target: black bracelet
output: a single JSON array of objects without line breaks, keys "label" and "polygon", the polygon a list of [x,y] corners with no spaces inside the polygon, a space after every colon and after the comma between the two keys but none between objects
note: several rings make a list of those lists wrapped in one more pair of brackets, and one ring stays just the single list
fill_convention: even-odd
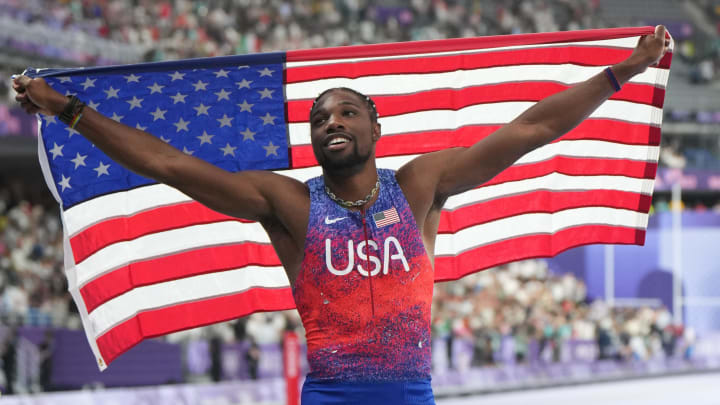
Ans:
[{"label": "black bracelet", "polygon": [[79,99],[75,96],[70,96],[69,101],[64,108],[61,114],[58,116],[59,120],[67,125],[72,127],[76,124],[75,120],[81,115],[82,111],[86,105]]}]

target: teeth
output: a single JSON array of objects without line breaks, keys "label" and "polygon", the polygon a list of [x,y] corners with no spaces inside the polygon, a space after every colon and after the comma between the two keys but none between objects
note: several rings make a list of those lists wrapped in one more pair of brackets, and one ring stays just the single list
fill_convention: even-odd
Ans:
[{"label": "teeth", "polygon": [[345,139],[341,138],[335,138],[329,142],[329,145],[333,145],[338,144],[345,143],[349,142]]}]

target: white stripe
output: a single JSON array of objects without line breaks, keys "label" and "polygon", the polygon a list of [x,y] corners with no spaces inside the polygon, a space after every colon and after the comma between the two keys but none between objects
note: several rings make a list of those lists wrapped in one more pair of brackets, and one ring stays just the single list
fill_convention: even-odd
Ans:
[{"label": "white stripe", "polygon": [[[528,65],[506,66],[436,73],[409,74],[407,73],[360,77],[355,79],[345,78],[334,78],[287,84],[285,88],[287,100],[306,99],[313,98],[326,89],[336,87],[349,87],[371,96],[405,94],[409,94],[436,89],[457,89],[475,86],[515,82],[549,81],[571,85],[584,81],[601,72],[604,67],[561,64],[563,65]],[[648,68],[645,72],[635,76],[629,81],[633,83],[655,85],[657,80],[660,76],[657,68]]]},{"label": "white stripe", "polygon": [[340,63],[357,62],[379,60],[387,60],[426,57],[467,54],[484,53],[508,50],[544,48],[552,48],[570,46],[604,47],[613,48],[625,48],[634,49],[640,36],[629,37],[605,40],[568,42],[531,45],[521,45],[486,48],[474,49],[458,51],[434,52],[386,56],[354,58],[338,59],[327,59],[307,61],[293,61],[286,64],[288,69],[298,67]]},{"label": "white stripe", "polygon": [[89,324],[96,339],[112,327],[134,316],[142,311],[241,292],[254,287],[274,288],[289,287],[289,282],[282,267],[269,267],[249,266],[243,268],[185,278],[136,288],[103,304],[94,310],[89,316]]},{"label": "white stripe", "polygon": [[[389,136],[396,134],[438,130],[451,130],[470,125],[487,125],[504,124],[511,121],[535,104],[534,102],[499,102],[495,103],[473,105],[457,110],[435,110],[415,112],[388,117],[381,117],[379,121],[384,135]],[[655,126],[660,126],[662,118],[662,110],[650,105],[614,100],[607,100],[591,114],[590,118],[617,120]],[[310,145],[310,126],[307,122],[287,124],[291,146]]]},{"label": "white stripe", "polygon": [[270,243],[269,237],[259,223],[243,223],[235,221],[226,221],[215,223],[190,226],[147,235],[128,241],[118,242],[107,246],[99,250],[80,263],[76,265],[77,285],[80,287],[100,275],[108,271],[130,263],[203,247],[243,242]]},{"label": "white stripe", "polygon": [[85,228],[104,220],[136,214],[151,208],[191,201],[192,199],[175,188],[162,184],[156,184],[139,187],[131,190],[104,195],[78,204],[64,211],[64,215],[68,233],[71,238]]},{"label": "white stripe", "polygon": [[469,249],[512,238],[527,235],[552,233],[574,226],[598,224],[636,228],[643,228],[647,223],[647,215],[629,210],[601,207],[585,207],[566,210],[554,213],[536,213],[520,215],[502,219],[464,229],[454,234],[441,234],[437,237],[435,249],[436,256],[447,256],[459,254]]},{"label": "white stripe", "polygon": [[622,176],[573,176],[557,173],[551,173],[544,176],[492,185],[469,190],[463,193],[449,197],[443,208],[447,210],[452,210],[472,204],[486,201],[505,196],[521,194],[538,190],[567,191],[612,190],[631,192],[649,195],[654,183],[654,179],[640,179]]}]

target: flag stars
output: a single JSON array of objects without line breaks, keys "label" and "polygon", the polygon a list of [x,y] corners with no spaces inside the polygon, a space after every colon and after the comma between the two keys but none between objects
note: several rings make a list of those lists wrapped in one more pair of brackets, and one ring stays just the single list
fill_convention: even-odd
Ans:
[{"label": "flag stars", "polygon": [[181,117],[178,122],[174,123],[173,125],[177,128],[176,131],[176,132],[180,132],[181,130],[188,131],[188,124],[191,122],[187,121],[184,121],[182,117]]},{"label": "flag stars", "polygon": [[220,148],[220,149],[223,153],[223,156],[232,155],[234,158],[235,156],[235,149],[237,149],[237,147],[233,147],[228,144],[230,143],[226,143],[226,145],[224,148]]},{"label": "flag stars", "polygon": [[104,164],[101,162],[100,161],[98,167],[94,168],[93,171],[94,169],[97,173],[97,177],[99,177],[102,175],[109,175],[108,170],[108,168],[111,166],[108,164]]},{"label": "flag stars", "polygon": [[122,76],[126,79],[126,83],[129,83],[134,82],[139,83],[140,76],[137,76],[133,74],[132,74],[128,76]]},{"label": "flag stars", "polygon": [[65,130],[68,131],[68,137],[70,138],[74,135],[79,135],[80,133],[76,130],[70,127],[66,127]]},{"label": "flag stars", "polygon": [[260,117],[263,121],[263,125],[269,125],[267,124],[274,125],[275,125],[274,120],[278,118],[275,116],[270,115],[269,111],[265,116]]},{"label": "flag stars", "polygon": [[229,101],[229,96],[231,93],[224,90],[226,89],[221,89],[221,91],[219,92],[213,93],[218,97],[217,101],[223,100],[224,99]]},{"label": "flag stars", "polygon": [[213,73],[217,76],[215,77],[218,78],[223,77],[228,78],[228,73],[230,72],[223,70],[225,69],[222,69],[219,71]]},{"label": "flag stars", "polygon": [[217,120],[220,124],[220,126],[221,128],[226,126],[228,127],[232,127],[231,122],[233,119],[233,117],[227,117],[226,113],[225,115],[224,113],[223,116],[221,119],[217,119]]},{"label": "flag stars", "polygon": [[138,122],[135,127],[135,128],[139,130],[144,131],[147,129],[147,126],[141,126]]},{"label": "flag stars", "polygon": [[160,85],[155,82],[152,86],[149,86],[146,88],[150,89],[151,93],[149,94],[161,93],[162,95],[162,90],[165,86]]},{"label": "flag stars", "polygon": [[105,90],[103,90],[106,94],[107,95],[106,99],[116,98],[120,98],[118,96],[119,89],[115,89],[111,86],[109,89]]},{"label": "flag stars", "polygon": [[246,130],[240,133],[243,135],[243,141],[248,140],[253,140],[254,142],[254,135],[257,134],[249,129],[251,128],[246,128]]},{"label": "flag stars", "polygon": [[70,182],[71,177],[67,177],[67,178],[63,175],[61,175],[62,179],[58,184],[60,185],[62,189],[60,190],[63,192],[68,188],[72,188],[69,182]]},{"label": "flag stars", "polygon": [[245,79],[244,78],[241,82],[237,82],[235,83],[238,87],[238,89],[247,88],[249,89],[252,82]]},{"label": "flag stars", "polygon": [[87,106],[95,110],[97,110],[100,104],[101,103],[93,102],[95,101],[91,101],[87,103]]},{"label": "flag stars", "polygon": [[64,76],[66,77],[59,77],[60,83],[64,83],[68,82],[72,83],[72,81],[70,77]]},{"label": "flag stars", "polygon": [[161,119],[165,120],[165,116],[164,116],[167,111],[168,110],[162,110],[158,107],[157,106],[155,111],[150,113],[152,116],[153,114],[153,121],[158,121],[156,120]]},{"label": "flag stars", "polygon": [[266,76],[271,77],[272,77],[272,73],[275,71],[268,69],[270,68],[265,67],[264,69],[258,71],[259,74],[260,72],[260,77]]},{"label": "flag stars", "polygon": [[170,96],[173,100],[173,104],[176,104],[180,102],[183,103],[185,103],[185,99],[187,96],[188,95],[184,95],[179,92],[176,92],[178,93],[174,96]]},{"label": "flag stars", "polygon": [[205,105],[201,103],[199,106],[193,107],[197,112],[197,116],[204,115],[209,115],[208,112],[209,108],[211,108],[211,106],[205,106]]},{"label": "flag stars", "polygon": [[209,84],[206,82],[201,81],[203,80],[198,80],[198,82],[192,84],[192,85],[195,89],[195,91],[206,90],[206,86]]},{"label": "flag stars", "polygon": [[65,94],[64,94],[66,97],[75,96],[77,95],[77,92],[71,92],[70,90],[66,90]]},{"label": "flag stars", "polygon": [[113,112],[112,116],[110,118],[115,121],[117,122],[121,122],[121,120],[125,117],[120,115],[119,115],[115,112]]},{"label": "flag stars", "polygon": [[202,132],[204,133],[200,136],[195,137],[200,140],[202,146],[204,143],[212,144],[212,138],[215,136],[211,134],[209,134],[205,131]]},{"label": "flag stars", "polygon": [[48,125],[57,123],[56,118],[55,116],[51,115],[43,115],[42,117],[45,121],[45,125]]},{"label": "flag stars", "polygon": [[64,147],[64,145],[59,145],[56,143],[55,142],[53,148],[49,151],[52,155],[53,157],[53,161],[56,157],[60,156],[63,156],[62,150]]},{"label": "flag stars", "polygon": [[163,137],[165,136],[160,136],[159,138],[166,143],[170,143],[171,139],[167,138]]},{"label": "flag stars", "polygon": [[270,143],[266,146],[263,146],[266,152],[266,157],[272,155],[279,156],[277,152],[277,148],[278,150],[279,146],[275,145],[271,142],[268,142]]},{"label": "flag stars", "polygon": [[244,112],[242,111],[252,112],[252,107],[255,105],[249,103],[245,100],[244,99],[243,103],[237,104],[238,108],[239,106],[241,110],[239,111]]},{"label": "flag stars", "polygon": [[272,94],[274,91],[275,90],[270,90],[266,88],[257,92],[261,95],[261,99],[270,98],[272,98]]},{"label": "flag stars", "polygon": [[95,87],[95,83],[97,79],[90,79],[89,77],[80,85],[82,85],[84,90],[86,90],[91,87]]},{"label": "flag stars", "polygon": [[87,157],[87,155],[80,155],[78,151],[75,158],[71,160],[75,165],[75,169],[76,169],[80,166],[86,166],[85,160]]},{"label": "flag stars", "polygon": [[142,108],[142,106],[141,104],[144,99],[140,99],[135,96],[133,96],[132,100],[127,100],[126,102],[130,104],[130,110],[132,110],[135,108]]},{"label": "flag stars", "polygon": [[184,153],[189,155],[193,155],[194,151],[190,150],[187,149],[187,147],[183,147],[183,151]]},{"label": "flag stars", "polygon": [[171,77],[171,81],[179,80],[183,80],[185,75],[185,73],[181,73],[177,71],[172,74],[168,75]]}]

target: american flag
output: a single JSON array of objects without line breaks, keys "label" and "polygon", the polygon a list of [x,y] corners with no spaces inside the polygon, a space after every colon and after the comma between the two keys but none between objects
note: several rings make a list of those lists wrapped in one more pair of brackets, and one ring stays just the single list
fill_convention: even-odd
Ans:
[{"label": "american flag", "polygon": [[[314,97],[329,87],[350,86],[376,99],[383,135],[377,146],[378,166],[396,169],[419,154],[454,146],[471,146],[541,99],[592,76],[629,56],[639,36],[652,33],[653,27],[643,27],[358,46],[84,69],[27,71],[30,75],[43,77],[63,94],[74,94],[115,121],[146,130],[179,149],[231,171],[250,169],[274,170],[303,181],[320,173],[310,147],[308,115]],[[288,280],[260,224],[228,217],[205,208],[177,190],[129,172],[54,117],[40,117],[39,157],[49,187],[61,205],[65,237],[65,267],[71,293],[80,311],[87,337],[101,369],[143,339],[239,317],[258,311],[294,308]],[[451,280],[479,270],[520,259],[551,256],[576,246],[592,243],[643,244],[658,156],[663,102],[671,57],[670,53],[656,66],[637,76],[578,127],[560,139],[530,153],[483,186],[449,198],[442,212],[435,252],[436,280]]]},{"label": "american flag", "polygon": [[391,208],[377,213],[373,215],[373,219],[377,228],[380,228],[391,224],[401,222],[396,209],[393,207]]}]

